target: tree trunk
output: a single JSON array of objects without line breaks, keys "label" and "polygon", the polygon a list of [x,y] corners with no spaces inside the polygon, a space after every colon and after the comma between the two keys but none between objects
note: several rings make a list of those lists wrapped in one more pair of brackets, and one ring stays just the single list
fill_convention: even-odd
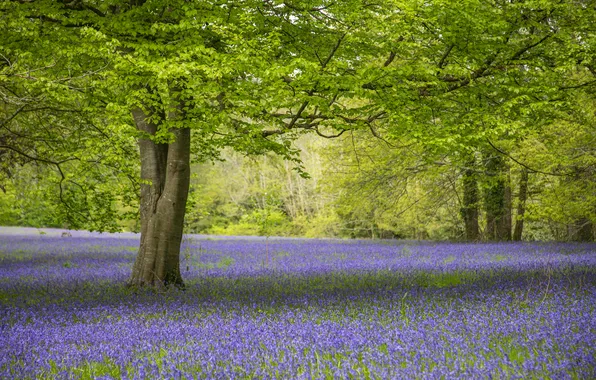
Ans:
[{"label": "tree trunk", "polygon": [[478,218],[479,214],[478,209],[478,186],[475,171],[475,160],[472,158],[469,162],[468,160],[467,166],[463,171],[462,175],[463,181],[463,203],[461,211],[465,226],[465,239],[468,241],[478,241],[480,236],[479,231],[479,222]]},{"label": "tree trunk", "polygon": [[140,201],[141,239],[139,251],[134,264],[131,278],[129,283],[133,286],[163,286],[174,285],[178,287],[184,286],[180,273],[179,255],[182,238],[185,211],[190,182],[190,128],[173,128],[169,131],[174,135],[174,141],[168,144],[163,144],[152,141],[149,137],[155,135],[158,126],[147,121],[149,115],[139,109],[135,109],[133,115],[138,130],[149,136],[139,139],[141,162],[141,197]]},{"label": "tree trunk", "polygon": [[499,224],[499,234],[498,239],[504,241],[512,241],[512,190],[511,183],[510,170],[509,166],[505,166],[503,170],[504,191],[503,194],[503,206],[502,217]]},{"label": "tree trunk", "polygon": [[[567,229],[568,231],[567,238],[570,240],[580,242],[589,242],[594,241],[595,236],[594,231],[594,223],[585,215],[577,215],[574,222],[569,225]],[[574,177],[566,179],[569,181],[581,183],[586,181],[590,181],[589,177],[592,173],[583,170],[579,167],[575,166],[571,168],[575,173]],[[590,203],[587,198],[591,195],[589,192],[577,192],[571,201],[576,202],[580,201],[585,205],[584,212],[590,212]]]},{"label": "tree trunk", "polygon": [[528,170],[523,167],[521,174],[519,185],[518,203],[515,227],[513,235],[513,241],[521,241],[523,232],[525,212],[525,206],[527,198],[528,182]]},{"label": "tree trunk", "polygon": [[577,220],[571,228],[572,231],[571,236],[571,240],[581,242],[590,242],[594,241],[594,231],[593,233],[594,226],[592,222],[587,218],[584,217]]},{"label": "tree trunk", "polygon": [[501,156],[491,155],[486,159],[486,167],[488,172],[491,177],[486,189],[485,196],[486,218],[486,228],[488,240],[502,241],[505,240],[511,240],[511,193],[506,164]]}]

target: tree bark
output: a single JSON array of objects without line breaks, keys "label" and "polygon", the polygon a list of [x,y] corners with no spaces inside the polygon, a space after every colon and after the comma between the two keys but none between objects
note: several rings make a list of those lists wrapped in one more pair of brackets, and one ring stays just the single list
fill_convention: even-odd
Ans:
[{"label": "tree bark", "polygon": [[480,237],[479,230],[479,222],[478,218],[479,214],[478,209],[478,188],[477,179],[475,173],[475,161],[473,157],[468,162],[466,168],[462,171],[463,187],[463,203],[461,211],[465,226],[465,239],[468,241],[478,241]]},{"label": "tree bark", "polygon": [[524,223],[525,211],[525,206],[527,198],[528,182],[528,170],[525,168],[523,168],[521,174],[519,185],[518,203],[517,208],[516,221],[513,236],[513,241],[521,241],[522,239]]},{"label": "tree bark", "polygon": [[185,211],[190,182],[190,128],[173,128],[169,131],[174,135],[174,141],[168,144],[156,143],[150,137],[156,134],[157,126],[148,121],[148,115],[140,109],[134,109],[133,116],[138,130],[147,136],[139,139],[141,162],[141,195],[140,206],[141,228],[141,241],[129,283],[133,286],[163,286],[174,285],[178,287],[184,286],[180,273],[180,247],[182,239]]},{"label": "tree bark", "polygon": [[512,229],[513,225],[512,220],[512,190],[511,183],[510,170],[509,166],[504,166],[503,171],[504,190],[503,195],[503,205],[502,218],[499,224],[499,240],[510,241],[512,240]]},{"label": "tree bark", "polygon": [[487,239],[495,241],[506,241],[511,240],[511,190],[508,178],[508,169],[502,157],[501,156],[491,155],[486,159],[486,169],[491,177],[485,192],[486,224]]},{"label": "tree bark", "polygon": [[590,242],[594,241],[594,226],[592,222],[587,218],[584,217],[577,220],[570,228],[572,232],[571,236],[571,240],[579,242]]},{"label": "tree bark", "polygon": [[[588,216],[584,214],[585,215],[577,215],[574,222],[568,225],[567,230],[567,239],[570,240],[580,242],[590,242],[594,241],[595,237],[594,224]],[[589,176],[595,174],[592,172],[583,170],[577,166],[571,167],[575,175],[571,178],[566,179],[571,182],[586,183],[586,181],[590,181]],[[591,207],[593,209],[594,205],[590,206],[590,202],[586,199],[589,194],[582,192],[577,192],[571,201],[580,201],[585,205],[585,209],[581,211],[589,211]]]}]

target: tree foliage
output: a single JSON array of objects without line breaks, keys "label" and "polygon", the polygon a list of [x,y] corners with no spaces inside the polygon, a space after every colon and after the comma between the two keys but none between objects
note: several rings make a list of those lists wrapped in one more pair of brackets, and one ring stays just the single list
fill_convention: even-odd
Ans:
[{"label": "tree foliage", "polygon": [[[179,132],[190,128],[192,156],[197,163],[233,158],[226,147],[249,156],[274,152],[287,162],[271,159],[277,166],[272,185],[256,186],[254,168],[242,161],[245,191],[242,202],[229,201],[239,194],[224,194],[202,177],[195,185],[190,202],[203,210],[190,207],[189,227],[203,229],[208,218],[250,219],[249,225],[263,216],[259,210],[276,209],[279,225],[290,226],[294,220],[321,220],[327,233],[342,234],[342,229],[365,230],[373,236],[462,238],[475,232],[486,237],[506,237],[489,231],[490,219],[499,218],[510,228],[527,213],[528,222],[585,225],[594,222],[594,116],[592,111],[596,71],[594,36],[595,5],[593,0],[455,1],[384,0],[380,1],[213,1],[191,2],[179,0],[115,1],[4,1],[0,6],[2,35],[0,138],[3,184],[15,177],[9,197],[15,197],[16,172],[33,174],[41,164],[44,189],[54,187],[51,212],[64,214],[51,220],[74,227],[115,230],[117,216],[135,209],[139,190],[158,182],[138,175],[141,160],[134,142],[148,141],[157,146],[171,145]],[[327,174],[312,174],[321,167],[301,163],[301,150],[291,143],[305,133],[338,138],[331,157],[320,155]],[[328,181],[327,187],[305,185],[291,170]],[[528,174],[527,201],[520,196],[521,178]],[[331,167],[341,168],[348,176],[332,175]],[[296,183],[303,187],[302,199],[297,203]],[[222,186],[229,187],[237,175],[230,175]]]}]

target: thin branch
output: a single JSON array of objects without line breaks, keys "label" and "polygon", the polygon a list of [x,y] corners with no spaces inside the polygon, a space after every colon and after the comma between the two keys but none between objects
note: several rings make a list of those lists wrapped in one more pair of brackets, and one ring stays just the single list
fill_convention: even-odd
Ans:
[{"label": "thin branch", "polygon": [[563,177],[573,175],[570,173],[563,173],[547,172],[536,169],[533,168],[521,162],[513,157],[508,153],[502,150],[497,147],[487,138],[486,139],[487,141],[491,147],[499,153],[507,157],[521,166],[527,169],[532,172],[548,175],[555,176],[563,176]]},{"label": "thin branch", "polygon": [[75,160],[76,159],[72,158],[60,161],[54,161],[38,157],[35,157],[28,154],[14,147],[7,145],[0,145],[0,148],[8,149],[29,159],[33,161],[41,162],[51,164],[56,166],[59,167],[59,165],[66,162]]},{"label": "thin branch", "polygon": [[540,44],[552,36],[552,34],[548,33],[550,34],[547,34],[542,38],[536,42],[532,44],[526,46],[521,49],[512,56],[509,60],[509,61],[513,61],[518,59],[526,52],[534,47],[538,46]]},{"label": "thin branch", "polygon": [[567,86],[559,87],[559,90],[575,89],[591,85],[596,83],[596,80],[592,80],[578,85],[571,86]]},{"label": "thin branch", "polygon": [[334,135],[326,135],[319,131],[318,127],[314,127],[316,128],[314,129],[317,134],[318,135],[325,138],[330,139],[339,137],[346,131],[345,129]]},{"label": "thin branch", "polygon": [[261,131],[261,136],[265,138],[269,136],[275,135],[279,135],[284,133],[285,132],[279,129],[275,129],[277,130],[265,130]]},{"label": "thin branch", "polygon": [[304,101],[297,113],[294,116],[288,125],[288,129],[292,129],[294,125],[306,107],[308,106],[309,102],[307,99],[306,101]]},{"label": "thin branch", "polygon": [[445,52],[441,58],[439,62],[438,66],[441,70],[443,68],[447,58],[450,53],[454,47],[456,45],[452,44],[451,44]]},{"label": "thin branch", "polygon": [[347,34],[347,32],[344,32],[340,37],[334,46],[330,53],[326,59],[321,65],[321,69],[325,69],[327,65],[331,60],[336,53],[340,46],[342,41],[343,41]]},{"label": "thin branch", "polygon": [[383,65],[385,67],[389,66],[394,60],[396,56],[396,53],[393,51],[391,51],[389,56],[388,58]]},{"label": "thin branch", "polygon": [[45,163],[50,164],[55,166],[60,175],[59,188],[59,198],[61,203],[65,205],[70,211],[78,214],[86,220],[90,220],[87,216],[78,211],[74,209],[64,200],[63,193],[63,184],[66,179],[66,177],[60,165],[64,163],[75,159],[68,159],[60,161],[54,161],[37,157],[32,156],[18,149],[11,146],[5,145],[0,145],[0,148],[8,149],[13,151],[31,160]]},{"label": "thin branch", "polygon": [[105,13],[104,13],[98,9],[92,6],[87,4],[83,4],[83,6],[87,9],[91,11],[97,15],[101,17],[105,17],[106,16]]},{"label": "thin branch", "polygon": [[4,126],[17,116],[27,105],[28,104],[24,104],[16,110],[10,117],[6,119],[0,124],[0,128],[4,127]]}]

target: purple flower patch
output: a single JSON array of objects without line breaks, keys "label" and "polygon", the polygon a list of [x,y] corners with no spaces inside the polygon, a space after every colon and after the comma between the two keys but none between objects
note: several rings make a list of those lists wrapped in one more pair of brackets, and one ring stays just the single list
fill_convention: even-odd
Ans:
[{"label": "purple flower patch", "polygon": [[68,239],[56,234],[4,233],[0,232],[0,378],[102,378],[106,379],[283,378],[590,378],[596,377],[596,244],[528,243],[473,244],[285,239],[235,238],[186,237],[181,251],[181,268],[187,290],[135,290],[125,287],[138,246],[138,236],[74,233]]}]

